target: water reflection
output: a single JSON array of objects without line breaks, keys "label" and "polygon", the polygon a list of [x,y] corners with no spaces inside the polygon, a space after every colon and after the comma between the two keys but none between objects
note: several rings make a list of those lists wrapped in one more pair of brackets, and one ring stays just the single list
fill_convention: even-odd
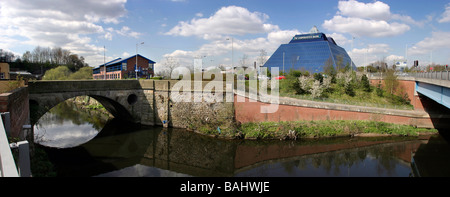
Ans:
[{"label": "water reflection", "polygon": [[317,140],[309,140],[292,142],[278,141],[267,141],[261,142],[213,139],[180,129],[142,128],[136,125],[133,129],[128,125],[113,121],[107,124],[108,129],[104,129],[92,140],[80,146],[68,149],[48,149],[51,160],[59,166],[58,172],[59,176],[194,176],[208,177],[212,176],[227,177],[232,176],[279,177],[292,176],[296,177],[353,176],[396,176],[411,177],[411,154],[422,144],[426,143],[427,139],[407,138],[348,138]]},{"label": "water reflection", "polygon": [[94,138],[104,126],[110,118],[108,114],[99,113],[98,111],[90,110],[84,110],[72,102],[70,100],[57,105],[48,112],[42,116],[34,126],[34,134],[36,143],[49,147],[62,148],[74,147],[84,143]]},{"label": "water reflection", "polygon": [[[38,127],[46,128],[48,134],[52,134],[53,144],[60,143],[69,148],[62,149],[50,148],[45,148],[51,161],[56,164],[58,176],[139,176],[162,177],[175,176],[228,177],[232,176],[243,177],[314,177],[357,176],[370,177],[379,176],[383,177],[434,176],[450,176],[450,171],[446,170],[449,163],[450,148],[447,141],[439,136],[363,138],[338,138],[289,141],[268,141],[224,140],[203,136],[181,129],[170,129],[158,127],[146,127],[113,119],[105,122],[97,121],[104,125],[100,132],[96,129],[92,132],[86,127],[99,128],[102,124],[92,124],[94,118],[91,114],[88,119],[89,124],[80,120],[80,115],[72,116],[76,119],[75,123],[54,113],[45,118]],[[70,135],[88,141],[76,145],[69,140],[74,140]],[[61,127],[50,133],[54,121],[59,123]],[[75,113],[65,108],[61,113]],[[58,137],[60,131],[71,131]],[[72,130],[76,124],[78,128]]]}]

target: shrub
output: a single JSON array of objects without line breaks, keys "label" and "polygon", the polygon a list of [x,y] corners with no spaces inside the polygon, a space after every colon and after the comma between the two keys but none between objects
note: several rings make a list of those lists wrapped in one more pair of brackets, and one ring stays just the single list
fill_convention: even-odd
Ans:
[{"label": "shrub", "polygon": [[348,96],[354,97],[356,95],[353,84],[351,83],[346,83],[345,86],[345,94],[350,95]]},{"label": "shrub", "polygon": [[383,92],[381,84],[381,82],[380,80],[377,86],[376,91],[377,96],[382,97],[383,97]]},{"label": "shrub", "polygon": [[362,90],[366,92],[371,92],[371,88],[370,83],[367,76],[364,74],[361,78],[361,82]]},{"label": "shrub", "polygon": [[317,98],[321,97],[323,90],[321,86],[321,85],[320,81],[316,80],[315,80],[310,90],[311,94],[311,95],[313,98]]},{"label": "shrub", "polygon": [[323,75],[320,73],[314,73],[313,75],[314,79],[320,82],[321,84],[323,81]]}]

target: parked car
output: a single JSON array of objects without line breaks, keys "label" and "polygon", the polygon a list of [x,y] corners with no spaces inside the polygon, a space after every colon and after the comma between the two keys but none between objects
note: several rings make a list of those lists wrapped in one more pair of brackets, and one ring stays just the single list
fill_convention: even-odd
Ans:
[{"label": "parked car", "polygon": [[273,79],[277,80],[286,79],[286,77],[284,76],[278,76]]}]

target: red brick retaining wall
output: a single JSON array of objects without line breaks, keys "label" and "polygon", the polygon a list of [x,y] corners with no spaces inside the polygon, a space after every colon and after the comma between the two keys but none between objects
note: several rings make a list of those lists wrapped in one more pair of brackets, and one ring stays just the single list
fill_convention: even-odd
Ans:
[{"label": "red brick retaining wall", "polygon": [[0,94],[0,112],[10,112],[11,124],[11,137],[21,137],[20,135],[22,131],[23,125],[29,124],[29,104],[28,91],[28,87],[24,87],[14,90],[13,92]]},{"label": "red brick retaining wall", "polygon": [[[325,120],[365,120],[380,121],[384,122],[428,128],[435,128],[433,122],[427,113],[423,111],[407,110],[382,109],[367,107],[339,105],[317,102],[317,106],[300,106],[297,104],[282,104],[278,105],[278,110],[274,113],[261,113],[260,111],[261,107],[270,105],[269,103],[265,103],[247,98],[236,94],[234,103],[235,107],[235,115],[236,121],[243,123],[248,122],[264,122],[268,121],[272,122],[287,121],[302,121]],[[245,102],[237,102],[238,100],[245,98]],[[299,103],[304,102],[301,100],[296,101]],[[312,102],[308,101],[303,101],[306,102]]]}]

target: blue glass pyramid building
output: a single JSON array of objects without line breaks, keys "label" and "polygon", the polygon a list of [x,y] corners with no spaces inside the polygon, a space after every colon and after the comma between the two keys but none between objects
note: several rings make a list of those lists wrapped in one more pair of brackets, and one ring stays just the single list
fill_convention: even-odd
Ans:
[{"label": "blue glass pyramid building", "polygon": [[296,70],[308,71],[311,73],[316,73],[323,72],[327,66],[332,66],[337,70],[346,66],[351,66],[352,69],[356,70],[356,67],[347,53],[343,48],[337,45],[333,38],[325,36],[327,35],[318,31],[317,27],[314,26],[308,34],[295,35],[288,44],[282,44],[267,61],[264,65],[269,70],[273,67],[279,67],[279,71],[289,72],[291,69]]}]

